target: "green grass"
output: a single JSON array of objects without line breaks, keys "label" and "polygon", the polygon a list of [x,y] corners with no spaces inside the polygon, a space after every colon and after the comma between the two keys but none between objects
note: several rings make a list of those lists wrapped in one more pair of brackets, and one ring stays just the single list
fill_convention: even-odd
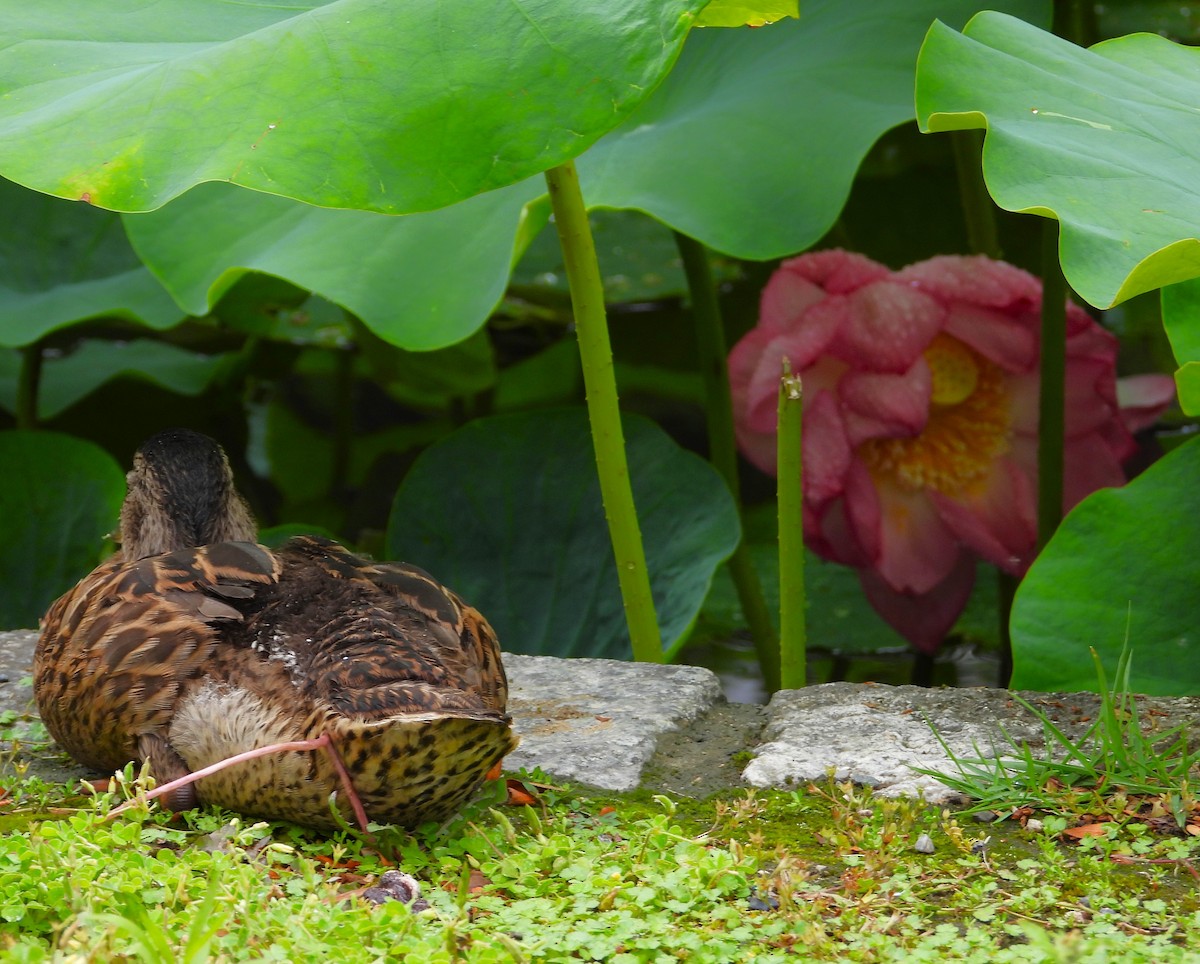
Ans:
[{"label": "green grass", "polygon": [[1014,693],[1011,698],[1033,714],[1042,723],[1044,748],[1037,751],[1009,737],[1011,753],[994,752],[971,758],[957,756],[929,722],[953,764],[954,772],[915,768],[975,800],[973,810],[1011,811],[1032,808],[1077,815],[1086,809],[1106,818],[1126,814],[1133,807],[1153,819],[1169,817],[1180,830],[1192,825],[1200,829],[1200,808],[1197,798],[1200,749],[1189,743],[1188,727],[1181,726],[1163,733],[1147,732],[1129,688],[1131,652],[1127,645],[1120,657],[1111,690],[1102,663],[1093,649],[1100,703],[1098,716],[1083,736],[1072,740],[1044,713]]},{"label": "green grass", "polygon": [[[1200,961],[1200,907],[1188,862],[1200,858],[1200,840],[1153,834],[1139,821],[1114,822],[1107,838],[1065,845],[1048,824],[1038,833],[1012,823],[984,826],[912,800],[891,800],[835,783],[801,792],[738,792],[704,802],[638,794],[594,797],[562,788],[543,789],[538,808],[502,806],[497,784],[449,826],[410,833],[379,827],[372,842],[350,832],[327,838],[284,824],[258,823],[226,813],[200,811],[179,817],[141,808],[106,821],[115,793],[82,802],[65,797],[66,788],[11,776],[0,854],[0,959],[106,961],[305,960],[447,962],[595,961],[632,962],[835,961]],[[392,866],[418,877],[430,908],[417,913],[397,901],[373,906],[360,893]],[[935,852],[919,853],[914,844],[926,834]]]}]

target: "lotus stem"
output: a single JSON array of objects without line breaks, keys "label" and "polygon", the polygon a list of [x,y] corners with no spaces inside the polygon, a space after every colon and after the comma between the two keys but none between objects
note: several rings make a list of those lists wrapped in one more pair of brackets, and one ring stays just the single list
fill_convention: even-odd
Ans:
[{"label": "lotus stem", "polygon": [[24,346],[21,350],[21,364],[18,379],[15,413],[16,428],[22,430],[35,430],[39,424],[38,408],[39,390],[44,356],[41,341]]},{"label": "lotus stem", "polygon": [[1086,47],[1092,45],[1096,33],[1095,10],[1092,3],[1081,0],[1055,0],[1052,26],[1053,32],[1079,46]]},{"label": "lotus stem", "polygon": [[[699,364],[704,384],[705,409],[710,461],[723,477],[732,496],[740,519],[742,514],[738,465],[727,362],[727,346],[723,322],[707,250],[702,243],[676,231],[675,238],[687,280],[693,315]],[[744,536],[727,563],[753,640],[765,686],[772,693],[780,688],[780,643]]]},{"label": "lotus stem", "polygon": [[1002,258],[1002,250],[999,242],[994,204],[987,189],[982,170],[982,156],[983,132],[975,130],[950,131],[961,202],[970,251],[998,260]]},{"label": "lotus stem", "polygon": [[332,440],[332,460],[330,490],[335,500],[341,503],[346,499],[349,483],[352,441],[354,437],[354,358],[348,350],[334,349],[336,407],[334,411],[334,432]]},{"label": "lotus stem", "polygon": [[998,603],[998,631],[1000,646],[1000,664],[998,674],[998,685],[1006,689],[1010,684],[1013,668],[1013,657],[1011,635],[1011,611],[1019,581],[1017,577],[1007,572],[997,569]]},{"label": "lotus stem", "polygon": [[[983,132],[972,130],[950,132],[969,248],[972,253],[985,255],[1000,260],[1003,255],[998,236],[995,206],[987,189],[982,169]],[[999,685],[1007,687],[1011,676],[1013,663],[1010,626],[1012,604],[1017,584],[1016,577],[997,569],[998,601],[998,636],[1000,647]],[[932,681],[932,667],[930,667],[930,684]]]},{"label": "lotus stem", "polygon": [[780,676],[782,689],[791,689],[806,686],[806,592],[804,574],[802,431],[802,387],[800,375],[791,373],[789,360],[784,358],[780,385],[777,438],[780,599]]},{"label": "lotus stem", "polygon": [[1049,219],[1043,226],[1042,291],[1042,318],[1038,450],[1038,546],[1039,550],[1050,540],[1062,517],[1065,420],[1066,288],[1059,263],[1058,250],[1058,222]]},{"label": "lotus stem", "polygon": [[570,160],[545,172],[570,290],[586,392],[587,405],[598,470],[601,493],[617,566],[617,573],[635,661],[663,662],[662,644],[628,470],[600,271],[575,166]]}]

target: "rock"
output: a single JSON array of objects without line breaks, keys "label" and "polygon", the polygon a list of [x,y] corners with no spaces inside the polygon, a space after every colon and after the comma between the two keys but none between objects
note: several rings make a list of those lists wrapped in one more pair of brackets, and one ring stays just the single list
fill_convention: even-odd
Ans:
[{"label": "rock", "polygon": [[1007,691],[994,689],[928,689],[911,686],[833,683],[777,692],[767,707],[769,719],[760,745],[742,774],[747,783],[759,787],[799,785],[823,781],[832,769],[835,779],[867,785],[888,796],[922,794],[930,802],[943,803],[958,798],[955,792],[931,777],[916,773],[914,767],[951,770],[950,760],[929,723],[933,724],[956,755],[967,757],[1004,753],[1009,744],[996,723],[1003,721],[1015,738],[1041,743],[1041,727],[1032,716],[1012,701]]},{"label": "rock", "polygon": [[506,760],[506,769],[539,767],[555,777],[584,783],[602,789],[624,791],[636,788],[662,734],[694,722],[723,698],[716,675],[700,667],[627,662],[596,659],[573,659],[505,654],[503,658],[510,684],[509,710],[523,742]]},{"label": "rock", "polygon": [[[700,667],[504,654],[510,685],[509,710],[523,742],[506,760],[506,769],[539,768],[552,777],[614,791],[629,791],[645,783],[655,790],[700,796],[731,786],[784,787],[824,781],[831,767],[837,779],[869,785],[884,795],[924,794],[926,801],[944,803],[956,794],[932,778],[914,772],[913,767],[952,771],[952,764],[927,719],[958,757],[1008,753],[1010,735],[1039,751],[1045,744],[1042,723],[1004,690],[980,688],[935,689],[867,684],[833,683],[777,693],[767,706],[725,703],[716,675]],[[29,678],[36,631],[0,631],[0,712],[33,713],[34,709]],[[1093,694],[1022,694],[1071,738],[1078,739],[1097,717],[1099,699]],[[1160,731],[1200,721],[1200,698],[1137,698],[1144,725],[1153,722]],[[23,739],[21,759],[31,775],[64,783],[87,774],[50,747]]]}]

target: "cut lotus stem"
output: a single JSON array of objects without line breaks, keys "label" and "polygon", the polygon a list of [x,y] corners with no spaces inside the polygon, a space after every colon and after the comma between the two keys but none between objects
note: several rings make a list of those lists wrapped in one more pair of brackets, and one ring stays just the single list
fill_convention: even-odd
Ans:
[{"label": "cut lotus stem", "polygon": [[1043,226],[1040,386],[1038,444],[1038,550],[1044,547],[1056,530],[1062,516],[1065,431],[1066,287],[1059,263],[1058,246],[1058,222],[1049,219]]},{"label": "cut lotus stem", "polygon": [[791,372],[789,360],[784,357],[779,396],[777,439],[777,480],[780,599],[780,676],[782,689],[793,689],[806,686],[806,592],[804,574],[802,429],[802,385],[800,376]]},{"label": "cut lotus stem", "polygon": [[[727,348],[724,328],[707,250],[702,243],[675,231],[675,240],[680,253],[689,289],[700,370],[704,381],[705,407],[710,461],[723,477],[732,496],[740,519],[742,515],[737,454],[727,362]],[[780,661],[779,640],[748,548],[743,538],[729,560],[729,568],[756,651],[767,689],[772,693],[780,687],[779,669]]]},{"label": "cut lotus stem", "polygon": [[617,566],[617,573],[635,661],[662,662],[664,654],[629,476],[600,271],[574,163],[568,162],[545,171],[570,290],[586,392],[586,399],[602,498]]},{"label": "cut lotus stem", "polygon": [[368,818],[343,760],[329,734],[313,739],[272,744],[240,753],[161,785],[113,809],[107,816],[111,818],[135,806],[139,803],[157,798],[242,762],[262,757],[274,753],[323,749],[328,755],[346,791],[357,822],[364,833],[368,832]]}]

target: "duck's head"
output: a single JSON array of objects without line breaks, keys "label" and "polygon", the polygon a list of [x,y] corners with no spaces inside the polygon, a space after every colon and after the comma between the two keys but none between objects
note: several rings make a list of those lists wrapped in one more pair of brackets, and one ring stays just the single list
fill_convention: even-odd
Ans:
[{"label": "duck's head", "polygon": [[185,429],[172,429],[157,434],[144,443],[134,456],[133,466],[127,477],[127,493],[121,510],[120,539],[126,558],[135,559],[183,548],[200,546],[225,541],[256,541],[256,524],[245,502],[234,486],[232,471],[223,449],[207,436]]}]

